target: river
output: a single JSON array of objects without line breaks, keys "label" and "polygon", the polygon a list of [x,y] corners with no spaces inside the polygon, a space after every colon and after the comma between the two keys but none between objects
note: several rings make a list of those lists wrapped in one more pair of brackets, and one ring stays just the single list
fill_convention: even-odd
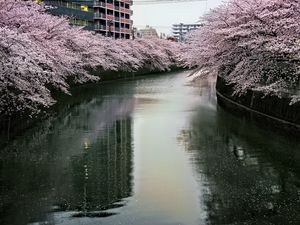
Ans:
[{"label": "river", "polygon": [[13,138],[0,151],[0,225],[44,225],[48,224],[73,225],[187,225],[218,224],[300,224],[300,146],[299,142],[260,128],[247,119],[239,118],[228,113],[218,106],[213,81],[204,79],[192,85],[187,76],[189,72],[185,71],[160,75],[151,75],[138,79],[88,85],[75,89],[72,97],[64,96],[47,119]]}]

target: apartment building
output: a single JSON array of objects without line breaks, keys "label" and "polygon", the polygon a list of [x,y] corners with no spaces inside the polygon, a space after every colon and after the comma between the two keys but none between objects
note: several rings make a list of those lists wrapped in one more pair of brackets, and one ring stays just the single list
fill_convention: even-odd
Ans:
[{"label": "apartment building", "polygon": [[199,23],[193,24],[185,24],[181,23],[179,24],[173,24],[172,31],[174,37],[179,41],[184,41],[186,37],[187,34],[191,31],[195,30],[199,28],[204,25]]},{"label": "apartment building", "polygon": [[130,8],[132,4],[132,1],[126,0],[94,0],[94,30],[104,35],[116,38],[122,38],[129,39],[131,35],[132,25],[132,20],[130,19],[132,14],[132,10]]},{"label": "apartment building", "polygon": [[153,28],[148,25],[143,29],[141,29],[137,32],[139,32],[139,36],[145,38],[158,38],[158,34],[155,28]]},{"label": "apartment building", "polygon": [[70,18],[70,24],[82,26],[88,30],[93,30],[96,32],[109,37],[117,38],[130,39],[132,31],[132,19],[131,21],[132,12],[131,8],[132,2],[131,0],[44,0],[45,6],[49,12],[55,15],[64,15]]}]

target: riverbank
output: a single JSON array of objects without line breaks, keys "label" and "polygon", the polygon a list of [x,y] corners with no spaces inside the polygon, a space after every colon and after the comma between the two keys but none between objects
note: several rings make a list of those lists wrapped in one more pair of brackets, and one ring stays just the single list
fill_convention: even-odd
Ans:
[{"label": "riverbank", "polygon": [[73,96],[66,96],[67,100],[57,103],[57,113],[18,135],[5,146],[1,147],[0,156],[1,174],[0,209],[1,213],[0,224],[11,225],[36,224],[75,225],[82,224],[100,224],[111,225],[122,224],[139,225],[212,224],[216,225],[233,224],[298,224],[300,211],[298,185],[300,181],[299,155],[300,143],[260,128],[217,107],[215,96],[215,85],[205,80],[195,87],[186,76],[188,72],[184,71],[160,76],[156,75],[123,81],[84,85],[72,90]]},{"label": "riverbank", "polygon": [[[77,104],[80,104],[81,96],[92,95],[97,92],[101,92],[102,86],[108,83],[114,83],[116,86],[120,82],[130,79],[136,79],[146,77],[156,76],[160,76],[163,74],[167,74],[184,70],[181,68],[176,66],[170,67],[170,71],[161,71],[157,70],[145,69],[134,72],[101,71],[99,71],[93,75],[100,76],[100,80],[96,83],[92,82],[85,83],[80,85],[78,84],[74,84],[70,86],[70,95],[63,92],[53,92],[51,96],[55,99],[56,103],[42,113],[30,118],[31,117],[25,117],[21,115],[16,115],[13,117],[6,116],[4,115],[0,116],[0,146],[4,144],[16,136],[23,133],[22,132],[35,126],[42,121],[43,121],[54,115],[55,116],[57,112],[61,110],[62,106],[69,108]],[[98,90],[95,89],[96,86]]]},{"label": "riverbank", "polygon": [[114,79],[123,74],[130,76],[134,73],[146,70],[143,74],[152,71],[169,71],[171,67],[181,65],[181,52],[182,44],[164,39],[155,38],[151,39],[137,38],[133,40],[127,39],[121,39],[117,40],[84,30],[80,27],[70,26],[67,18],[60,18],[45,13],[43,7],[31,1],[7,0],[0,10],[0,49],[3,54],[0,58],[0,117],[4,115],[13,118],[22,114],[22,117],[35,117],[56,103],[52,95],[56,92],[61,92],[69,94],[72,86],[86,83],[97,82],[101,79]]},{"label": "riverbank", "polygon": [[262,92],[250,90],[246,91],[248,92],[242,96],[233,95],[234,89],[234,85],[228,85],[224,79],[220,75],[217,79],[216,87],[218,103],[219,105],[236,114],[244,117],[249,118],[257,123],[262,126],[274,129],[278,132],[290,135],[296,136],[300,136],[300,102],[297,102],[291,105],[291,96],[284,96],[280,98],[277,96],[267,95],[265,96]]},{"label": "riverbank", "polygon": [[164,70],[159,69],[147,68],[141,68],[136,71],[131,71],[133,72],[127,71],[115,71],[111,70],[103,71],[105,70],[95,71],[91,71],[91,74],[100,78],[100,82],[110,82],[118,80],[130,79],[142,76],[145,76],[153,74],[158,74],[172,72],[183,70],[184,70],[184,68],[175,64]]}]

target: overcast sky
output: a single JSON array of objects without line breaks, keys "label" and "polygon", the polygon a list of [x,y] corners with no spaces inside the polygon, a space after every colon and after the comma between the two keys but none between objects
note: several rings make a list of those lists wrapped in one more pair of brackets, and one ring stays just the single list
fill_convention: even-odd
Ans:
[{"label": "overcast sky", "polygon": [[[176,3],[145,5],[132,5],[133,13],[132,17],[134,24],[134,26],[140,29],[148,25],[153,27],[157,29],[158,33],[162,32],[168,34],[171,32],[171,28],[172,24],[177,23],[194,23],[198,21],[199,16],[203,15],[206,11],[219,5],[226,0],[203,0],[205,1],[192,2],[180,3]],[[136,0],[137,2],[140,0]]]}]

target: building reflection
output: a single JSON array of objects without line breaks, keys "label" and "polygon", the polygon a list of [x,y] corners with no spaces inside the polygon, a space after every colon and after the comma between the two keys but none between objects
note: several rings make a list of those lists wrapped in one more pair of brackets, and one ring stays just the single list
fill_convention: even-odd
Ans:
[{"label": "building reflection", "polygon": [[186,142],[186,149],[190,152],[191,160],[196,168],[200,187],[203,194],[200,198],[201,204],[205,206],[207,213],[207,224],[297,224],[300,220],[299,214],[300,208],[300,198],[299,187],[300,181],[299,152],[300,146],[298,142],[281,137],[273,133],[263,130],[242,119],[236,118],[219,108],[216,110],[205,108],[201,108],[191,122],[190,129],[184,130],[180,136],[179,140]]},{"label": "building reflection", "polygon": [[99,217],[110,215],[101,211],[122,206],[126,203],[123,199],[132,195],[132,159],[131,136],[131,120],[129,119],[115,121],[104,128],[105,132],[101,132],[94,143],[89,143],[86,139],[82,146],[83,152],[82,154],[71,157],[70,162],[70,166],[62,181],[69,176],[68,182],[59,184],[57,194],[59,194],[56,203],[60,210],[79,211],[72,216],[80,216]]},{"label": "building reflection", "polygon": [[[27,131],[21,137],[16,137],[8,145],[1,149],[0,156],[0,224],[10,225],[41,224],[55,224],[55,212],[67,212],[68,216],[81,217],[79,216],[100,217],[113,215],[113,212],[107,212],[108,209],[125,206],[127,197],[132,195],[132,126],[131,113],[135,106],[135,99],[130,95],[122,95],[122,91],[131,90],[118,88],[120,94],[102,97],[103,93],[99,96],[92,91],[85,98],[81,94],[79,104],[71,104],[61,105],[59,109],[60,113],[54,114],[39,125]],[[102,92],[107,91],[102,88]]]}]

